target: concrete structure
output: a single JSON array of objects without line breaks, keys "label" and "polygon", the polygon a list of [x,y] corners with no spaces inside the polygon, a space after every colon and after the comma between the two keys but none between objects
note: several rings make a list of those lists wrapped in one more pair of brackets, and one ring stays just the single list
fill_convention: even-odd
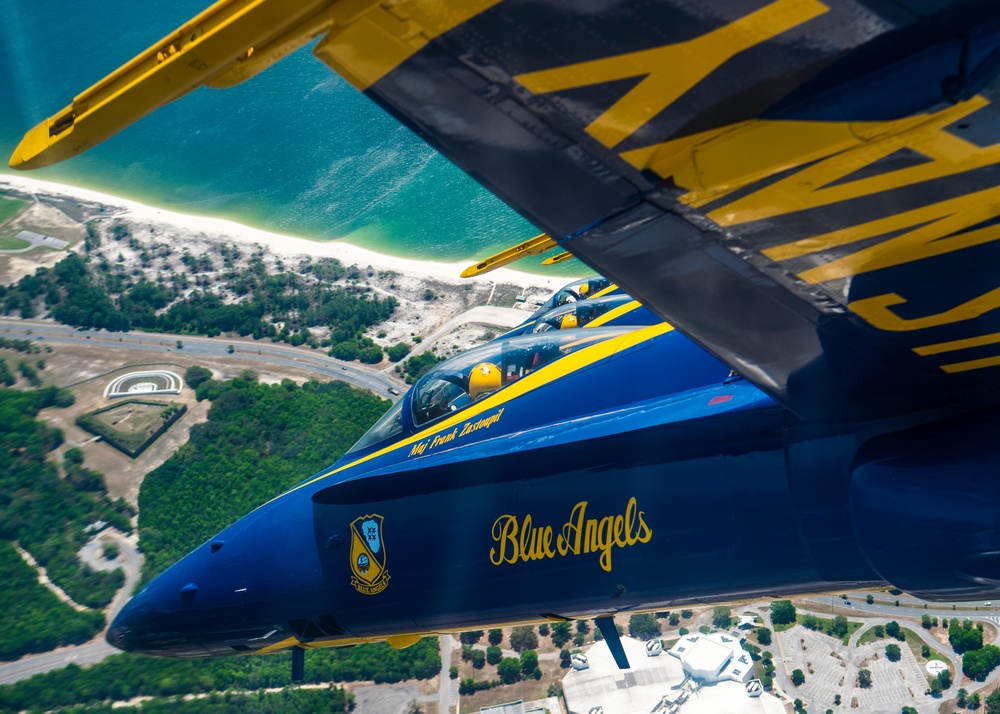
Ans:
[{"label": "concrete structure", "polygon": [[[569,671],[562,681],[563,690],[569,712],[583,714],[599,709],[609,714],[761,714],[784,714],[784,709],[779,700],[767,693],[750,694],[742,681],[722,681],[710,686],[702,686],[686,673],[680,657],[663,657],[649,656],[646,644],[623,636],[622,643],[632,668],[620,671],[604,641],[596,642],[587,652],[589,669]],[[711,668],[713,644],[723,648],[725,652],[716,652],[728,665],[739,661],[739,654],[716,639],[704,646],[703,658]],[[737,638],[734,646],[750,661],[749,654],[743,651]],[[730,670],[727,666],[721,666],[723,675]],[[746,670],[752,677],[752,665]],[[714,636],[730,638],[728,634]]]},{"label": "concrete structure", "polygon": [[179,394],[182,388],[182,380],[176,373],[164,370],[132,372],[115,378],[108,384],[104,392],[104,397],[109,399],[126,396],[161,394]]},{"label": "concrete structure", "polygon": [[545,714],[546,710],[553,713],[561,711],[558,699],[550,697],[550,698],[526,702],[518,701],[502,704],[490,707],[480,707],[481,714]]},{"label": "concrete structure", "polygon": [[683,637],[669,650],[669,654],[679,659],[685,672],[700,683],[707,684],[728,680],[743,683],[750,682],[753,674],[753,664],[750,654],[743,649],[740,636],[728,633],[713,633],[706,635],[688,635]]},{"label": "concrete structure", "polygon": [[659,656],[662,652],[662,641],[659,639],[651,639],[646,644],[646,650],[647,656],[652,657]]},{"label": "concrete structure", "polygon": [[15,254],[28,252],[38,247],[44,247],[56,250],[63,250],[69,245],[68,241],[26,230],[20,230],[14,237],[17,239],[27,241],[28,245],[22,248],[0,250],[0,253],[7,254]]}]

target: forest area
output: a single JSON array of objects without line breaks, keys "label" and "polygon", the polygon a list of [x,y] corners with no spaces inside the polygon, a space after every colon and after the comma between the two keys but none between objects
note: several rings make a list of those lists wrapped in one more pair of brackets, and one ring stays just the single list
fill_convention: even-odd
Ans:
[{"label": "forest area", "polygon": [[[150,579],[200,543],[257,506],[338,459],[388,407],[390,402],[338,382],[260,384],[251,372],[225,382],[208,379],[197,386],[197,398],[212,400],[207,422],[193,426],[189,442],[146,478],[140,492],[140,545],[146,556],[144,580]],[[287,686],[290,673],[288,655],[215,659],[196,662],[168,660],[121,654],[85,670],[72,666],[0,688],[0,711],[89,705],[80,711],[104,711],[106,700],[123,701],[135,696],[171,697],[181,694]],[[428,639],[399,652],[383,644],[310,652],[307,673],[308,682],[373,680],[382,683],[435,676],[441,667],[436,639]],[[244,702],[250,711],[305,711],[314,704],[313,695],[295,695],[290,699],[249,696]],[[40,442],[35,466],[47,466],[57,480],[56,468],[44,447],[58,440],[32,418]],[[186,701],[181,711],[222,711],[219,697]],[[332,711],[343,710],[343,697],[324,690],[323,708]],[[23,399],[40,399],[28,392],[14,392],[4,401],[13,407],[18,394]],[[169,709],[164,698],[155,704]]]},{"label": "forest area", "polygon": [[97,572],[81,564],[76,554],[89,538],[87,527],[101,520],[127,532],[131,530],[130,509],[123,501],[112,502],[107,495],[102,475],[83,466],[82,452],[69,448],[66,460],[55,461],[53,452],[63,444],[62,432],[37,419],[39,411],[47,407],[72,404],[72,394],[54,387],[34,390],[0,389],[0,542],[0,578],[7,586],[0,595],[3,607],[4,635],[0,643],[0,658],[13,659],[25,653],[49,650],[58,645],[86,641],[104,625],[101,612],[77,613],[39,585],[31,570],[11,546],[15,541],[46,569],[51,580],[79,604],[99,610],[109,603],[124,579],[120,571]]},{"label": "forest area", "polygon": [[[166,698],[144,703],[143,711],[150,711],[150,704],[170,705],[176,695],[231,691],[244,692],[287,686],[291,667],[291,656],[286,653],[264,656],[238,656],[218,659],[190,660],[159,659],[130,654],[116,655],[85,670],[73,665],[7,686],[0,686],[0,712],[44,711],[77,705],[100,705],[110,710],[106,702],[123,701],[139,696]],[[308,652],[305,683],[364,681],[386,683],[414,679],[428,679],[439,673],[441,664],[437,638],[426,638],[404,650],[395,650],[383,643]],[[332,701],[329,708],[312,711],[343,711],[345,700],[341,700],[341,709],[336,709]],[[290,711],[281,707],[260,711]],[[173,711],[168,707],[151,711]],[[105,711],[87,708],[78,711]]]},{"label": "forest area", "polygon": [[145,555],[144,583],[195,547],[263,503],[335,461],[389,408],[390,402],[342,383],[309,381],[300,386],[291,380],[266,386],[250,376],[226,381],[209,380],[197,386],[196,395],[212,402],[207,422],[192,427],[189,441],[166,462],[146,476],[139,495],[139,539]]},{"label": "forest area", "polygon": [[[380,297],[358,283],[361,274],[356,266],[345,267],[335,260],[304,261],[294,269],[270,274],[261,256],[253,256],[243,265],[231,260],[214,283],[200,278],[199,273],[215,267],[208,257],[181,256],[187,272],[160,273],[156,282],[132,273],[122,264],[71,253],[51,268],[40,268],[11,285],[0,287],[0,313],[25,318],[48,316],[69,326],[117,331],[140,330],[215,337],[225,333],[327,349],[332,356],[374,364],[383,361],[383,349],[364,333],[391,316],[398,303],[392,296]],[[406,355],[407,348],[393,350],[394,362]],[[229,257],[236,248],[223,248],[223,255]],[[316,329],[327,337],[318,338],[310,331]]]}]

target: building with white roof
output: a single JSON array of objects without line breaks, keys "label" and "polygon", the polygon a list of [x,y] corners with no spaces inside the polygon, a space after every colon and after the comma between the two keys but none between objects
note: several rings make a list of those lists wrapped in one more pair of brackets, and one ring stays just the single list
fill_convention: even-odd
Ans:
[{"label": "building with white roof", "polygon": [[712,633],[705,635],[696,634],[684,636],[669,650],[669,654],[679,659],[686,673],[703,684],[708,684],[723,681],[750,682],[753,674],[753,664],[750,654],[743,649],[740,637],[727,633]]},{"label": "building with white roof", "polygon": [[[621,640],[631,668],[623,670],[618,668],[605,641],[598,641],[587,650],[588,669],[568,671],[563,680],[562,687],[570,713],[587,714],[599,708],[605,713],[619,714],[784,714],[784,707],[777,698],[755,686],[751,692],[743,683],[752,679],[753,668],[749,653],[743,651],[738,638],[725,633],[716,633],[695,649],[697,642],[706,636],[683,637],[669,652],[673,657],[649,656],[645,643],[623,636]],[[744,655],[748,661],[744,671],[741,659]],[[678,644],[684,652],[674,652]],[[705,677],[695,677],[695,666],[699,674]],[[717,677],[709,683],[708,675]],[[693,667],[687,670],[686,659]]]}]

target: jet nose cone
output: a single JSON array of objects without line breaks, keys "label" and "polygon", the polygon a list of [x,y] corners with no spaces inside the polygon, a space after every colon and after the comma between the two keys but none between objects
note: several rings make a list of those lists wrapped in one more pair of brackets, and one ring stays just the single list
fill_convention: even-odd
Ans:
[{"label": "jet nose cone", "polygon": [[142,619],[150,613],[151,609],[148,599],[143,593],[139,593],[130,600],[115,617],[106,634],[106,640],[113,646],[124,651],[135,651],[143,648],[136,635],[137,630],[141,630]]}]

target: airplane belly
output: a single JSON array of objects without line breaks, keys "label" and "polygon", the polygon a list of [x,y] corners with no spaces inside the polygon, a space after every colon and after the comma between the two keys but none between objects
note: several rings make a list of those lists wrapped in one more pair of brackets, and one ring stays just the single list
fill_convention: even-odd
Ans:
[{"label": "airplane belly", "polygon": [[[317,542],[327,542],[333,533],[336,545],[321,552],[322,571],[341,625],[357,637],[464,627],[473,623],[536,620],[550,615],[572,617],[672,604],[797,592],[822,587],[829,579],[812,555],[809,541],[833,535],[814,526],[805,535],[794,513],[780,410],[740,417],[743,431],[733,431],[733,424],[669,425],[550,448],[443,465],[422,471],[421,486],[393,489],[332,486],[312,496]],[[859,555],[838,572],[865,581],[878,580]],[[844,448],[841,442],[822,443],[812,456],[818,461],[829,460],[828,450]],[[849,516],[827,528],[850,532]]]}]

